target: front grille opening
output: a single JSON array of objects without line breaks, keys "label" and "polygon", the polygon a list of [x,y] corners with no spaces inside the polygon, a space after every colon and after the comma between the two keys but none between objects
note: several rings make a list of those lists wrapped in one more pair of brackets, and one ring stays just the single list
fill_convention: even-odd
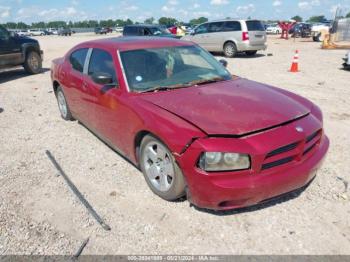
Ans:
[{"label": "front grille opening", "polygon": [[271,168],[285,164],[286,164],[293,161],[294,159],[294,157],[292,156],[290,157],[284,158],[273,162],[267,163],[262,165],[262,170],[270,169]]},{"label": "front grille opening", "polygon": [[310,152],[313,148],[316,148],[314,147],[318,144],[316,143],[314,144],[307,149],[303,152],[303,156]]},{"label": "front grille opening", "polygon": [[292,150],[296,148],[297,147],[299,143],[297,142],[290,144],[279,148],[275,150],[274,150],[267,154],[266,158],[269,158],[273,156],[287,152]]},{"label": "front grille opening", "polygon": [[315,132],[306,138],[306,143],[308,143],[314,139],[314,138],[318,136],[321,131],[322,130],[319,130]]}]

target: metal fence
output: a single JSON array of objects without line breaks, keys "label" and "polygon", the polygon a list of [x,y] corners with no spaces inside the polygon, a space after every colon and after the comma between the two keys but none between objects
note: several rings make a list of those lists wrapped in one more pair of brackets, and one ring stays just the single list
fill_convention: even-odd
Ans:
[{"label": "metal fence", "polygon": [[340,19],[335,22],[334,28],[335,38],[334,40],[337,41],[350,41],[350,18],[343,18],[345,19]]}]

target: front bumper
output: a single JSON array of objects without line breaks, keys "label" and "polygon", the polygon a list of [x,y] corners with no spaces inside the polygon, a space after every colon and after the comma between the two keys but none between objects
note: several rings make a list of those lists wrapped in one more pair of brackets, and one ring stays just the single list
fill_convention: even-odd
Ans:
[{"label": "front bumper", "polygon": [[[306,119],[302,119],[292,124],[246,138],[241,139],[231,138],[214,138],[200,139],[194,142],[183,155],[177,157],[177,160],[183,171],[186,178],[189,191],[189,201],[198,207],[219,210],[223,210],[239,208],[254,205],[263,201],[303,187],[313,179],[324,158],[329,147],[329,141],[326,135],[321,130],[318,139],[318,141],[313,148],[304,155],[303,154],[306,143],[302,142],[305,141],[307,136],[320,128],[315,119],[310,123],[310,118],[315,118],[309,115]],[[198,156],[204,149],[209,151],[219,147],[225,152],[231,152],[245,153],[250,152],[252,161],[252,166],[250,170],[230,172],[207,173],[199,169],[196,165]],[[290,144],[291,141],[301,141],[298,147],[291,151],[272,157],[276,159],[280,157],[284,157],[295,154],[295,156],[291,162],[263,170],[262,168],[266,155],[271,149],[275,149],[282,145]],[[296,124],[303,126],[305,130],[304,134],[298,133],[294,130]]]}]

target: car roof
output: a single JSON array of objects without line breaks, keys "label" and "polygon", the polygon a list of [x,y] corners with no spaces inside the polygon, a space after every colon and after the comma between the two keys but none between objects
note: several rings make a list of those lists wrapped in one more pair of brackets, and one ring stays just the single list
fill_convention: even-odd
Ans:
[{"label": "car roof", "polygon": [[206,22],[205,23],[221,22],[232,22],[230,21],[239,22],[255,21],[260,21],[261,23],[261,20],[255,19],[241,19],[227,18],[229,19],[224,19],[214,20]]},{"label": "car roof", "polygon": [[196,45],[192,42],[186,41],[173,38],[159,37],[141,37],[133,36],[127,37],[119,37],[100,39],[87,42],[81,44],[80,46],[88,46],[94,48],[102,47],[124,51],[142,49],[156,48],[178,46],[189,46]]},{"label": "car roof", "polygon": [[124,27],[148,27],[146,28],[155,27],[161,27],[161,25],[157,24],[135,24],[133,25],[127,25]]}]

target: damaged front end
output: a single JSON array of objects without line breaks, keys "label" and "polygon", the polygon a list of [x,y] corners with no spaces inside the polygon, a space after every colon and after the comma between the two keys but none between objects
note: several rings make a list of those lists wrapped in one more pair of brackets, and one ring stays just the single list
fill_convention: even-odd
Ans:
[{"label": "damaged front end", "polygon": [[[307,115],[284,124],[238,136],[230,135],[209,136],[191,139],[185,146],[180,154],[175,154],[176,159],[185,175],[188,186],[188,200],[195,205],[215,209],[231,209],[255,204],[267,198],[273,197],[296,189],[305,185],[315,176],[315,171],[320,164],[329,146],[328,138],[324,134],[321,121],[311,113]],[[203,162],[204,156],[208,158],[205,166]],[[270,183],[276,183],[276,188],[270,187]],[[296,172],[303,174],[297,177]]]}]

